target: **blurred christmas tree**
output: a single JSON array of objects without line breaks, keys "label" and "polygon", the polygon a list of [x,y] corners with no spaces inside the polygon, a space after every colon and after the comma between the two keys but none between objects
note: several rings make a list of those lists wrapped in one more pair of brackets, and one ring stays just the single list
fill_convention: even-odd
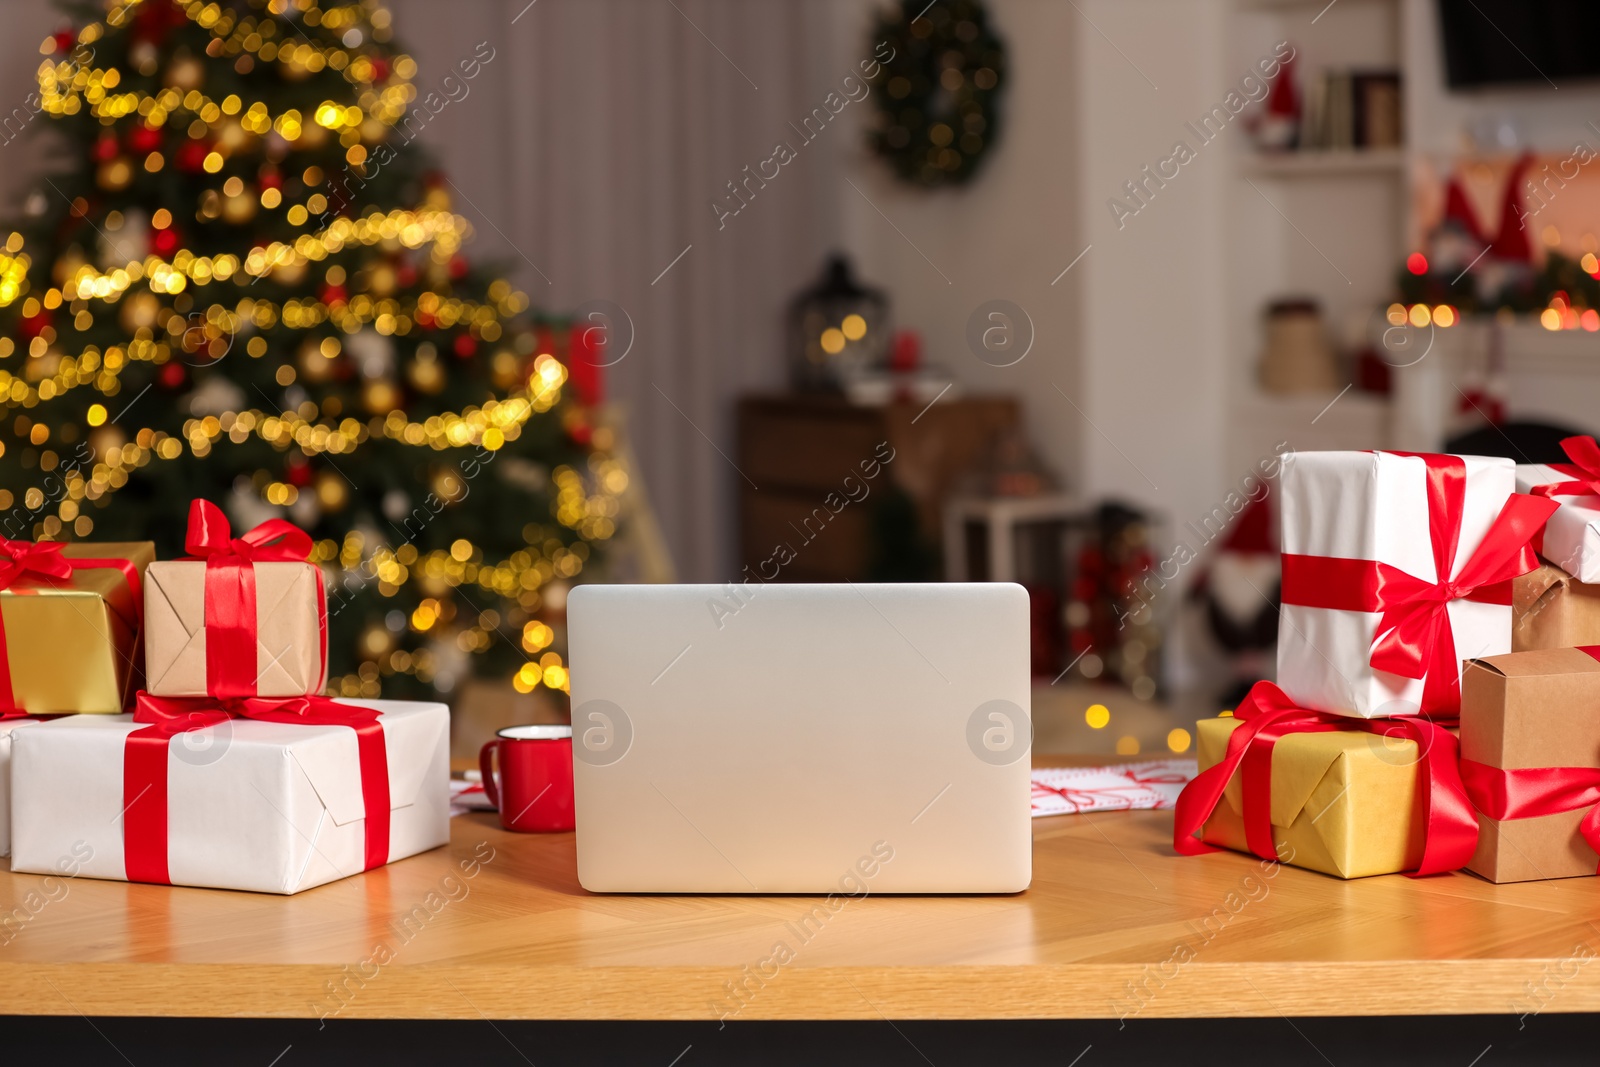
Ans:
[{"label": "blurred christmas tree", "polygon": [[[164,555],[181,555],[188,500],[205,495],[227,508],[238,531],[279,513],[311,532],[328,578],[333,693],[390,696],[452,686],[466,672],[498,674],[523,691],[568,689],[557,641],[567,583],[592,566],[609,536],[628,477],[611,453],[610,431],[591,421],[598,359],[567,360],[566,330],[526,315],[526,298],[463,256],[470,229],[410,139],[433,110],[410,83],[417,64],[392,46],[389,13],[374,0],[124,0],[63,5],[74,26],[43,43],[37,125],[66,137],[66,160],[32,196],[0,259],[0,536],[31,538],[155,539]],[[458,65],[470,79],[494,52],[488,44]],[[578,330],[575,344],[604,341]]]}]

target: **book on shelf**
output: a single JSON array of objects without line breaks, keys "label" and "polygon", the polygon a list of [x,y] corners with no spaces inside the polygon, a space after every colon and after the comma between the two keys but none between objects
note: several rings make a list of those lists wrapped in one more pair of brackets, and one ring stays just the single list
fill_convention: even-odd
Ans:
[{"label": "book on shelf", "polygon": [[1397,148],[1403,143],[1403,129],[1400,73],[1392,70],[1355,70],[1329,69],[1312,76],[1309,80],[1296,148],[1301,151],[1350,151]]}]

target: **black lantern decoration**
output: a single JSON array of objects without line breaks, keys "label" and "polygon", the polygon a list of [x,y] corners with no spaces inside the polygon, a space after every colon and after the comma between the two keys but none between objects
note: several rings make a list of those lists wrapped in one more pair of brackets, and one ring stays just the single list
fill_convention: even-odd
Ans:
[{"label": "black lantern decoration", "polygon": [[819,283],[797,295],[790,312],[790,362],[794,386],[801,391],[839,391],[853,377],[884,366],[890,337],[887,299],[882,291],[861,285],[855,278],[847,258],[837,254],[829,258]]}]

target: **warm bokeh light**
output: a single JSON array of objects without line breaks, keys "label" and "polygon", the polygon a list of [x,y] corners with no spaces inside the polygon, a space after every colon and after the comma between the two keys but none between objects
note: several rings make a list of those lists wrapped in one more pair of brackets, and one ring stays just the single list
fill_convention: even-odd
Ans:
[{"label": "warm bokeh light", "polygon": [[1167,745],[1170,751],[1177,753],[1187,752],[1191,748],[1192,740],[1190,732],[1182,728],[1174,728],[1167,734]]},{"label": "warm bokeh light", "polygon": [[1410,324],[1415,327],[1421,327],[1428,326],[1432,320],[1430,310],[1426,304],[1416,304],[1411,307],[1409,313]]},{"label": "warm bokeh light", "polygon": [[1122,736],[1117,740],[1115,749],[1117,754],[1126,756],[1139,754],[1141,748],[1139,740],[1132,736]]},{"label": "warm bokeh light", "polygon": [[1109,708],[1102,704],[1094,704],[1087,708],[1085,714],[1085,721],[1093,729],[1101,729],[1108,725],[1110,718]]},{"label": "warm bokeh light", "polygon": [[1429,266],[1427,259],[1421,252],[1413,252],[1408,256],[1406,261],[1407,269],[1414,275],[1423,275],[1428,272]]}]

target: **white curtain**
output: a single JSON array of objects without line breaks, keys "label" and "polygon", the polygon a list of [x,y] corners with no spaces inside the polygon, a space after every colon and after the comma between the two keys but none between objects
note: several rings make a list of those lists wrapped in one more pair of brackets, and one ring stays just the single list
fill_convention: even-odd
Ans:
[{"label": "white curtain", "polygon": [[[724,581],[736,575],[734,403],[740,393],[784,384],[783,310],[790,296],[813,277],[838,234],[838,161],[852,130],[802,146],[788,124],[800,121],[836,83],[833,5],[757,0],[393,0],[395,31],[418,59],[417,89],[456,96],[421,133],[454,183],[456,206],[479,230],[470,254],[498,258],[535,305],[560,312],[597,299],[624,307],[637,331],[631,354],[608,372],[608,393],[626,408],[640,467],[683,581]],[[710,202],[728,198],[727,184],[769,158],[779,140],[795,145],[799,154],[735,216],[719,220]],[[485,43],[495,52],[470,82],[443,80]]]}]

